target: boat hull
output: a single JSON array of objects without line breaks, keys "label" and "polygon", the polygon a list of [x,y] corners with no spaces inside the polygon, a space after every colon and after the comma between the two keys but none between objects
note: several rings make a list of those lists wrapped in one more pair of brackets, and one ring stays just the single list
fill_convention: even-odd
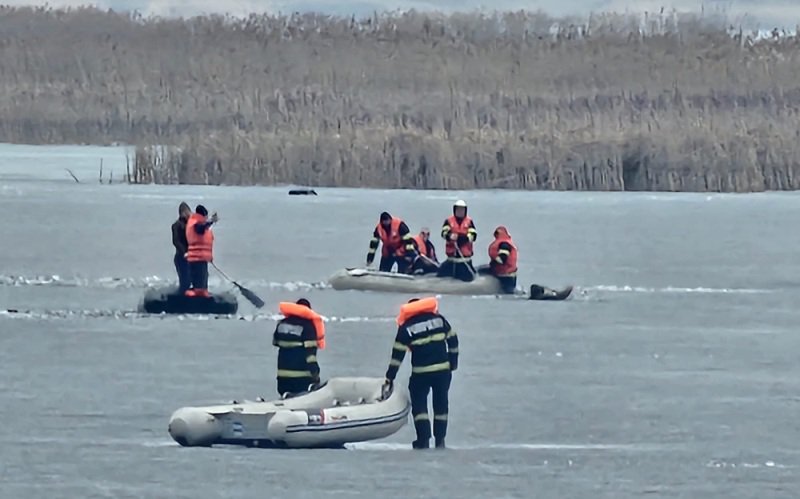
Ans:
[{"label": "boat hull", "polygon": [[172,287],[151,288],[146,291],[139,308],[141,312],[157,314],[163,313],[172,314],[200,314],[223,315],[235,314],[238,309],[238,300],[231,292],[213,293],[209,298],[199,297],[188,297],[178,292],[177,286]]},{"label": "boat hull", "polygon": [[184,407],[174,412],[170,419],[168,431],[176,442],[185,447],[223,445],[234,445],[265,448],[342,448],[346,443],[368,441],[387,437],[399,431],[407,422],[410,409],[410,401],[407,389],[397,384],[386,386],[382,378],[332,378],[323,385],[311,391],[293,397],[271,401],[246,402],[204,407]]},{"label": "boat hull", "polygon": [[499,281],[491,275],[478,274],[472,282],[466,282],[458,279],[446,277],[438,277],[434,274],[412,275],[393,273],[360,268],[353,269],[342,269],[331,276],[328,281],[332,288],[338,290],[355,290],[406,293],[426,293],[464,295],[490,295],[505,294]]}]

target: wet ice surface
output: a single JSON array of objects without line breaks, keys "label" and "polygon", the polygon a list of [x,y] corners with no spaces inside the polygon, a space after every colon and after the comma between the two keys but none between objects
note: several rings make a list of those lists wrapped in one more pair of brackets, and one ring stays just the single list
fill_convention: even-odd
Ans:
[{"label": "wet ice surface", "polygon": [[[100,156],[106,169],[125,164],[115,149],[0,148],[0,209],[4,215],[0,280],[0,377],[0,456],[3,497],[66,497],[538,497],[796,497],[798,456],[798,287],[800,237],[793,229],[800,202],[793,194],[732,196],[655,194],[394,192],[317,189],[317,197],[289,197],[284,188],[179,187],[97,185],[96,174]],[[412,426],[385,440],[351,445],[346,451],[277,451],[230,448],[183,449],[165,432],[170,413],[182,406],[275,395],[275,353],[269,342],[279,301],[307,297],[328,320],[328,348],[319,354],[324,376],[383,375],[390,355],[396,310],[410,295],[333,291],[324,282],[337,268],[361,264],[376,217],[384,208],[405,218],[415,230],[424,224],[436,230],[456,198],[466,198],[478,226],[480,263],[494,225],[505,224],[521,249],[520,285],[577,286],[573,298],[563,303],[442,296],[441,308],[460,333],[462,358],[451,392],[451,423],[447,451],[411,452]],[[220,211],[215,259],[222,269],[258,293],[268,305],[256,311],[242,297],[236,317],[149,316],[135,311],[146,287],[173,281],[169,228],[181,199]],[[84,183],[78,184],[60,174],[66,164]],[[232,287],[213,275],[212,290]]]}]

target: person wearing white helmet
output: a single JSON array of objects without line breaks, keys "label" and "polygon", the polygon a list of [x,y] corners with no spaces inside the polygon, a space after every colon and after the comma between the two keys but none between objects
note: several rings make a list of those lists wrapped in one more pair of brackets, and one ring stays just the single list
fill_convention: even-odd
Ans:
[{"label": "person wearing white helmet", "polygon": [[438,277],[453,277],[468,282],[474,280],[476,272],[472,264],[473,244],[477,238],[477,231],[473,221],[467,214],[467,205],[465,201],[459,200],[453,204],[453,215],[447,218],[442,226],[441,235],[446,242],[445,251],[447,257],[446,261],[441,264],[437,273]]}]

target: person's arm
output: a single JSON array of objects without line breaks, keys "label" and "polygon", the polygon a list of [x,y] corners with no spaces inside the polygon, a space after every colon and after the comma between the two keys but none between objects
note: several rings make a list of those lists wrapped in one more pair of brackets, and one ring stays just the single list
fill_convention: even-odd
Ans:
[{"label": "person's arm", "polygon": [[304,325],[303,334],[304,345],[306,352],[306,363],[308,368],[316,382],[319,382],[320,368],[317,359],[317,351],[318,345],[317,341],[316,330],[312,322],[308,321],[306,325]]},{"label": "person's arm", "polygon": [[182,229],[180,222],[175,222],[172,226],[172,241],[177,253],[181,255],[185,255],[188,251],[188,247],[186,243],[185,225]]},{"label": "person's arm", "polygon": [[282,323],[279,321],[273,333],[272,345],[276,347],[278,346],[278,339],[277,335],[278,333],[278,329]]},{"label": "person's arm", "polygon": [[406,351],[410,342],[410,337],[405,327],[401,326],[398,329],[393,346],[390,363],[385,376],[387,380],[394,381],[398,371],[404,359]]},{"label": "person's arm", "polygon": [[405,254],[406,258],[410,259],[414,259],[417,253],[415,243],[408,227],[405,222],[401,222],[399,229],[399,233],[405,250]]},{"label": "person's arm", "polygon": [[475,242],[477,238],[477,232],[476,228],[474,224],[474,221],[470,220],[470,225],[467,232],[467,235],[472,242]]},{"label": "person's arm", "polygon": [[512,249],[511,245],[507,242],[503,241],[498,246],[498,256],[493,261],[499,264],[504,264],[510,256]]},{"label": "person's arm", "polygon": [[427,252],[429,259],[436,263],[439,263],[438,260],[436,253],[435,247],[431,241],[427,240],[428,241],[425,241],[427,249]]},{"label": "person's arm", "polygon": [[195,224],[194,228],[197,234],[202,234],[218,220],[217,214],[215,212],[209,219],[204,222]]},{"label": "person's arm", "polygon": [[441,231],[441,237],[446,240],[450,239],[450,236],[451,228],[449,224],[447,219],[445,219]]},{"label": "person's arm", "polygon": [[444,318],[445,325],[447,330],[446,337],[446,341],[451,371],[455,371],[458,367],[459,353],[458,346],[459,348],[459,342],[457,334],[452,328],[448,321]]},{"label": "person's arm", "polygon": [[376,252],[380,242],[380,237],[378,232],[378,228],[376,227],[373,233],[373,236],[369,244],[369,249],[366,262],[368,266],[371,265],[374,260]]}]

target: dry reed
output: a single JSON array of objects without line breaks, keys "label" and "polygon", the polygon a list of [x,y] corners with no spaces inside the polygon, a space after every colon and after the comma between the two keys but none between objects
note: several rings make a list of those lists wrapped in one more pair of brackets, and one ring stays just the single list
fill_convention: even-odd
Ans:
[{"label": "dry reed", "polygon": [[417,13],[376,15],[363,21],[314,15],[150,19],[86,8],[70,10],[0,7],[0,139],[31,143],[105,143],[116,141],[138,144],[130,182],[237,184],[291,183],[300,185],[451,189],[496,188],[600,190],[748,191],[800,189],[799,39],[793,36],[758,42],[740,30],[732,32],[718,20],[671,14],[639,18],[610,14],[591,16],[588,21],[554,20],[541,13],[455,14],[451,16]]}]

